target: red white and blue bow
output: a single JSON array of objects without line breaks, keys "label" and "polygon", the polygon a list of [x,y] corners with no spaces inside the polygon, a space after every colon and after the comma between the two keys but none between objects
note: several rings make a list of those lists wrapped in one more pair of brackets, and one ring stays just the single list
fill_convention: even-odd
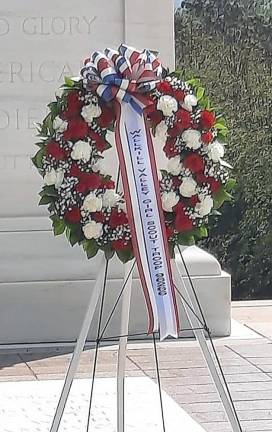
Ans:
[{"label": "red white and blue bow", "polygon": [[154,54],[148,50],[139,51],[123,44],[118,49],[118,51],[110,49],[105,49],[104,53],[97,51],[92,54],[91,58],[85,61],[85,65],[81,71],[84,83],[87,88],[95,85],[97,94],[105,101],[108,102],[115,99],[129,103],[135,111],[141,114],[144,108],[148,103],[148,99],[144,94],[151,91],[156,87],[156,83],[161,79],[162,71],[162,67],[160,62]]}]

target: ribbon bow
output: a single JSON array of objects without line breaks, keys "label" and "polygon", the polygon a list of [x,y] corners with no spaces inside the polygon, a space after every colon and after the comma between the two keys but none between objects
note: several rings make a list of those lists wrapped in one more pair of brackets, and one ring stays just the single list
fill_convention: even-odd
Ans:
[{"label": "ribbon bow", "polygon": [[93,53],[90,59],[87,59],[81,73],[86,88],[96,86],[96,93],[106,102],[116,99],[129,103],[137,113],[141,114],[143,110],[150,102],[144,93],[151,91],[156,87],[156,83],[161,79],[162,71],[162,67],[160,62],[154,54],[148,50],[139,51],[134,48],[121,44],[117,51],[110,49],[105,49],[104,53],[98,51]]}]

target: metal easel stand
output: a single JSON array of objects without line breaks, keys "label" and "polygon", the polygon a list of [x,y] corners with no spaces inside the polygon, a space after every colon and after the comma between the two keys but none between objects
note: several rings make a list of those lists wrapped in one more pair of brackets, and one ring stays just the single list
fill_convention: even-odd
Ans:
[{"label": "metal easel stand", "polygon": [[[196,339],[198,342],[202,353],[218,393],[220,399],[222,403],[228,419],[232,427],[233,432],[242,432],[242,430],[232,398],[217,354],[204,316],[192,282],[191,278],[180,248],[179,246],[176,251],[180,254],[181,260],[180,266],[177,264],[176,260],[173,260],[173,275],[176,285],[176,289],[181,296],[182,303],[191,326]],[[217,364],[217,366],[207,343],[205,332],[206,333],[210,341]],[[182,290],[185,294],[185,298],[180,292],[178,287],[182,287]],[[183,274],[187,274],[185,280]],[[217,368],[218,367],[220,371],[219,375]],[[203,327],[201,329],[200,323]]]},{"label": "metal easel stand", "polygon": [[[122,288],[101,332],[101,327],[106,284],[107,280],[108,266],[108,261],[103,257],[100,267],[100,271],[95,283],[90,300],[64,383],[62,391],[51,427],[50,432],[58,432],[66,404],[78,366],[81,354],[84,348],[91,323],[100,298],[102,296],[100,311],[99,321],[92,380],[88,420],[86,432],[89,432],[91,410],[98,349],[99,345],[102,340],[107,327],[121,298],[121,324],[120,335],[115,337],[119,339],[118,361],[117,368],[117,432],[124,432],[125,426],[124,414],[125,410],[125,393],[124,389],[125,379],[126,352],[127,348],[132,282],[132,275],[135,264],[135,260],[129,262],[124,265],[124,276]],[[182,263],[178,263],[173,259],[173,274],[177,291],[181,298],[184,309],[201,350],[227,416],[232,428],[233,432],[242,432],[241,426],[218,357],[208,328],[195,291],[185,262],[180,249],[178,247],[178,251],[182,259]],[[160,384],[159,367],[155,337],[153,333],[153,339],[161,406],[163,430],[165,432],[165,427],[161,388]],[[208,346],[205,333],[207,334],[211,344],[213,352],[212,354]],[[183,275],[185,269],[186,283]],[[180,292],[180,286],[185,296]],[[217,365],[214,360],[213,355],[216,359]],[[217,369],[219,367],[220,375]]]}]

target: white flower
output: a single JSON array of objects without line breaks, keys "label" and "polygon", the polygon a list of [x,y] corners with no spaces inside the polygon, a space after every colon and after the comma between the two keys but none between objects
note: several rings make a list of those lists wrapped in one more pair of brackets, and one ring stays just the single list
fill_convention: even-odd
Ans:
[{"label": "white flower", "polygon": [[53,129],[58,132],[60,133],[64,132],[67,128],[68,124],[68,122],[63,120],[58,116],[53,120]]},{"label": "white flower", "polygon": [[51,170],[45,174],[44,179],[44,181],[45,185],[49,186],[51,185],[55,185],[55,188],[58,189],[61,185],[63,181],[64,177],[64,171],[62,170],[56,170],[53,168],[51,168]]},{"label": "white flower", "polygon": [[185,130],[182,134],[182,138],[186,144],[186,146],[190,148],[195,150],[199,148],[201,145],[201,134],[199,131],[192,129],[187,129],[189,130]]},{"label": "white flower", "polygon": [[89,161],[91,154],[91,148],[88,142],[83,141],[79,141],[74,144],[71,154],[72,159],[77,160],[82,160],[86,162]]},{"label": "white flower", "polygon": [[101,211],[102,207],[102,200],[99,196],[98,198],[94,192],[90,192],[85,198],[82,206],[84,210],[91,212]]},{"label": "white flower", "polygon": [[91,238],[97,239],[102,235],[103,231],[103,227],[102,223],[97,222],[93,221],[91,221],[84,225],[82,229],[84,234],[87,239],[93,239]]},{"label": "white flower", "polygon": [[219,162],[220,160],[224,155],[224,146],[220,143],[217,141],[215,141],[207,146],[207,153],[209,158],[214,162]]},{"label": "white flower", "polygon": [[112,189],[107,189],[109,190],[106,190],[102,197],[102,201],[103,207],[110,208],[116,206],[119,200],[120,200],[120,196]]},{"label": "white flower", "polygon": [[81,113],[82,117],[84,118],[87,123],[91,123],[93,120],[93,119],[98,117],[101,115],[102,111],[99,105],[97,104],[90,103],[89,105],[86,105],[82,108]]},{"label": "white flower", "polygon": [[172,212],[173,211],[173,207],[178,203],[179,199],[178,195],[174,192],[173,191],[169,192],[164,192],[161,197],[162,201],[162,206],[164,211],[168,212]]},{"label": "white flower", "polygon": [[190,95],[186,95],[183,102],[182,107],[186,110],[190,112],[192,112],[192,107],[197,105],[197,99],[195,95],[189,94]]},{"label": "white flower", "polygon": [[156,126],[156,130],[155,135],[160,141],[165,142],[167,137],[167,132],[168,128],[165,122],[163,121],[162,121]]},{"label": "white flower", "polygon": [[95,172],[99,172],[103,175],[108,175],[108,170],[106,166],[105,161],[102,159],[98,159],[92,167],[92,170]]},{"label": "white flower", "polygon": [[197,212],[196,217],[202,218],[210,213],[213,206],[213,200],[210,195],[199,195],[200,202],[196,204],[195,208],[196,214]]},{"label": "white flower", "polygon": [[180,161],[180,157],[179,156],[175,156],[175,157],[170,159],[167,164],[167,168],[168,172],[169,172],[174,175],[178,175],[181,171],[182,167],[182,165]]},{"label": "white flower", "polygon": [[179,190],[182,196],[189,198],[192,196],[196,194],[196,192],[197,182],[191,177],[187,177],[183,178],[182,182],[179,188]]},{"label": "white flower", "polygon": [[169,95],[164,95],[160,97],[157,104],[157,109],[162,111],[164,116],[170,116],[175,112],[178,110],[178,103],[176,99]]}]

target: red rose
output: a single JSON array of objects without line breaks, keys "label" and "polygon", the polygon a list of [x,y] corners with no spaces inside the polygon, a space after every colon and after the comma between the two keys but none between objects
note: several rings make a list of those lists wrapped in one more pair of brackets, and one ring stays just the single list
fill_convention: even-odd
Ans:
[{"label": "red rose", "polygon": [[80,210],[79,208],[74,206],[72,209],[67,211],[64,216],[67,221],[72,223],[76,223],[80,222],[81,216]]},{"label": "red rose", "polygon": [[169,82],[165,81],[160,81],[157,85],[157,90],[163,94],[173,95],[173,89]]},{"label": "red rose", "polygon": [[183,203],[179,203],[175,206],[174,211],[176,215],[175,220],[175,229],[180,232],[183,232],[191,230],[193,228],[193,224],[191,219],[185,213],[185,209],[182,204]]},{"label": "red rose", "polygon": [[213,140],[213,136],[212,132],[208,131],[209,132],[206,132],[201,135],[201,139],[204,144],[208,144]]},{"label": "red rose", "polygon": [[153,104],[148,106],[147,106],[144,111],[154,126],[158,125],[163,119],[163,115],[162,112],[157,110],[155,105]]},{"label": "red rose", "polygon": [[75,187],[76,191],[79,192],[85,193],[89,191],[89,190],[93,190],[97,189],[102,186],[101,185],[101,176],[95,173],[84,173],[82,171],[79,177],[80,181],[79,182]]},{"label": "red rose", "polygon": [[189,169],[191,172],[196,173],[203,172],[205,167],[204,161],[202,157],[199,155],[195,153],[191,153],[184,159],[183,163],[184,167]]},{"label": "red rose", "polygon": [[71,119],[68,123],[68,126],[66,130],[63,134],[63,136],[64,140],[69,141],[67,140],[76,141],[81,140],[85,138],[88,133],[89,130],[88,125],[82,118],[78,117],[79,118],[75,118]]},{"label": "red rose", "polygon": [[179,129],[186,129],[190,128],[192,120],[189,112],[183,109],[179,109],[176,113],[176,119],[175,126]]},{"label": "red rose", "polygon": [[200,124],[202,128],[206,129],[210,129],[215,124],[216,120],[216,116],[215,116],[214,112],[206,110],[205,110],[201,112],[200,117]]},{"label": "red rose", "polygon": [[111,213],[109,221],[109,224],[111,228],[116,228],[117,226],[127,224],[128,222],[126,215],[123,211],[119,211],[115,208],[113,208]]},{"label": "red rose", "polygon": [[102,179],[102,183],[101,187],[104,189],[115,189],[115,185],[114,181],[110,179],[111,180],[108,180]]},{"label": "red rose", "polygon": [[104,213],[101,211],[97,212],[93,212],[92,215],[92,220],[96,221],[97,222],[104,223],[106,218],[105,217]]},{"label": "red rose", "polygon": [[131,241],[130,240],[128,241],[123,239],[119,239],[117,240],[113,240],[112,243],[112,249],[115,250],[124,250],[131,249],[132,245]]},{"label": "red rose", "polygon": [[113,108],[110,108],[105,105],[101,106],[102,112],[101,114],[96,120],[99,126],[103,128],[108,128],[115,118],[115,114]]},{"label": "red rose", "polygon": [[175,143],[176,139],[174,138],[170,138],[168,137],[166,141],[166,143],[164,147],[163,146],[163,150],[168,158],[174,157],[174,156],[178,155],[179,151],[178,148],[175,148]]},{"label": "red rose", "polygon": [[189,201],[189,205],[193,207],[195,207],[196,204],[200,202],[199,197],[198,199],[198,195],[192,195],[194,196],[190,197]]},{"label": "red rose", "polygon": [[174,90],[174,97],[177,101],[182,102],[183,102],[185,95],[183,91],[180,89],[176,89],[178,90]]},{"label": "red rose", "polygon": [[61,117],[66,120],[69,120],[75,117],[79,117],[82,108],[84,104],[83,101],[79,100],[79,95],[78,91],[72,91],[68,93],[67,98],[67,107],[65,111],[61,114]]},{"label": "red rose", "polygon": [[181,130],[179,129],[181,128],[177,127],[176,123],[173,127],[168,129],[168,135],[173,138],[178,136],[179,135],[180,135]]},{"label": "red rose", "polygon": [[178,176],[173,176],[172,178],[172,182],[174,187],[177,188],[181,185],[182,181],[181,178],[176,177]]},{"label": "red rose", "polygon": [[70,176],[79,178],[82,172],[79,168],[77,164],[76,163],[72,163],[72,164],[69,174]]},{"label": "red rose", "polygon": [[173,227],[169,225],[170,226],[166,226],[166,234],[168,240],[174,233],[174,231]]},{"label": "red rose", "polygon": [[221,183],[213,178],[214,177],[208,177],[207,180],[208,184],[210,185],[211,189],[212,192],[215,193],[219,191],[221,187]]},{"label": "red rose", "polygon": [[207,183],[207,177],[203,174],[199,173],[196,175],[196,179],[199,184]]},{"label": "red rose", "polygon": [[51,155],[53,157],[57,160],[61,160],[66,159],[68,155],[67,151],[60,147],[58,143],[54,141],[50,141],[46,146],[46,153],[47,155]]},{"label": "red rose", "polygon": [[102,152],[107,148],[107,144],[104,138],[96,132],[92,130],[90,130],[89,133],[90,138],[94,141],[95,141],[95,145],[98,151]]}]

